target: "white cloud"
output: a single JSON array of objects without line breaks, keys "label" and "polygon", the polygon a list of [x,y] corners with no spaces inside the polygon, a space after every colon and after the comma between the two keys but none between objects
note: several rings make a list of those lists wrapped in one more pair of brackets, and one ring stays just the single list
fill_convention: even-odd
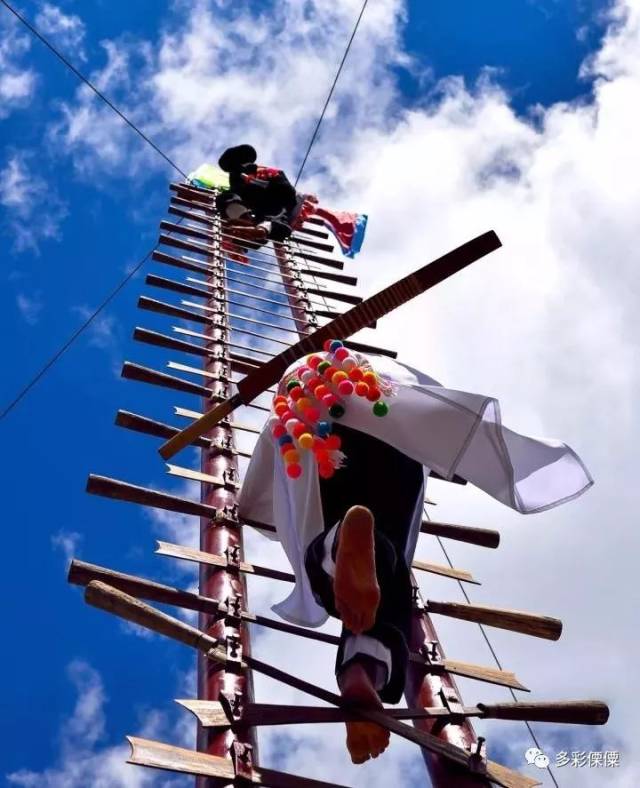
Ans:
[{"label": "white cloud", "polygon": [[78,15],[67,15],[58,7],[50,3],[44,3],[35,20],[36,27],[43,35],[51,39],[53,43],[61,46],[65,55],[74,58],[76,57],[86,61],[86,55],[83,48],[85,33],[85,25]]},{"label": "white cloud", "polygon": [[[640,161],[636,144],[640,87],[640,2],[617,2],[603,48],[584,65],[583,76],[596,79],[590,100],[535,108],[523,118],[488,73],[475,86],[453,76],[440,83],[424,105],[401,108],[388,67],[404,58],[398,42],[404,5],[389,1],[372,4],[346,67],[304,183],[328,204],[366,211],[370,217],[369,236],[357,267],[362,291],[369,292],[492,226],[502,238],[505,248],[380,323],[377,343],[402,349],[403,359],[428,371],[449,386],[499,396],[506,423],[523,432],[561,437],[581,454],[597,480],[593,490],[568,506],[534,517],[521,517],[472,490],[434,483],[438,519],[500,528],[504,539],[498,552],[451,543],[453,563],[472,570],[485,584],[471,591],[473,601],[534,611],[564,618],[566,632],[556,645],[490,629],[488,633],[503,662],[534,689],[532,699],[602,698],[613,707],[609,725],[596,729],[535,725],[548,756],[561,749],[622,749],[620,770],[562,770],[562,785],[621,788],[638,784],[638,721],[626,677],[634,675],[639,640],[632,625],[638,601],[632,582],[640,546],[635,519],[636,450],[640,437],[636,408],[639,375],[637,206],[640,202]],[[145,48],[136,86],[129,80],[133,42],[111,43],[103,83],[130,96],[127,107],[185,168],[216,156],[229,142],[254,141],[262,157],[294,171],[323,100],[359,4],[318,1],[309,4],[281,3],[274,15],[251,18],[243,8],[224,18],[217,3],[192,3],[182,23],[172,24],[153,50]],[[369,768],[350,770],[337,726],[317,730],[264,731],[263,763],[308,774],[311,750],[320,776],[370,785],[418,757],[401,743]],[[136,172],[150,160],[125,129],[109,124],[98,105],[81,91],[75,104],[65,105],[58,130],[77,166]],[[262,633],[255,641],[259,657],[331,687],[332,649]],[[491,657],[476,627],[440,618],[435,622],[451,658],[491,665]],[[512,754],[513,764],[527,772],[522,754],[530,743],[521,724],[487,723],[476,726],[488,736],[489,757]],[[505,690],[461,680],[465,700],[510,700]],[[421,578],[426,595],[434,599],[461,599],[456,586],[430,575]],[[274,599],[274,585],[252,580],[251,609],[262,613]],[[282,702],[295,696],[288,689],[257,679],[258,699]],[[258,563],[283,561],[275,547],[261,544],[250,557]],[[423,539],[419,556],[442,563],[436,541]],[[165,524],[183,541],[182,519],[168,516]],[[310,177],[319,161],[327,170]]]},{"label": "white cloud", "polygon": [[16,300],[17,307],[24,320],[30,325],[36,325],[39,320],[40,314],[43,308],[43,303],[40,298],[39,295],[29,296],[23,293],[18,293]]},{"label": "white cloud", "polygon": [[79,532],[60,530],[51,537],[51,542],[54,549],[61,551],[65,558],[66,564],[69,564],[72,559],[77,556],[78,549],[82,542],[83,538]]},{"label": "white cloud", "polygon": [[37,87],[37,79],[35,71],[23,64],[24,56],[29,52],[31,45],[29,38],[26,34],[19,30],[16,20],[5,11],[0,18],[0,120],[7,117],[15,110],[27,107]]},{"label": "white cloud", "polygon": [[[55,765],[38,772],[25,769],[6,775],[8,784],[30,788],[86,788],[90,785],[94,788],[141,788],[185,788],[193,782],[181,776],[170,777],[166,774],[129,765],[125,763],[129,753],[129,744],[110,745],[106,743],[105,710],[107,699],[101,677],[98,672],[85,662],[76,659],[68,667],[68,676],[74,687],[77,697],[75,708],[63,724],[59,733],[60,747],[59,756]],[[192,737],[185,733],[187,729],[182,719],[177,725],[164,714],[154,710],[146,710],[138,735],[149,738],[163,738],[168,736],[170,726],[176,738],[175,743],[193,747]]]},{"label": "white cloud", "polygon": [[6,209],[0,228],[3,232],[11,237],[13,250],[17,252],[29,251],[38,254],[40,242],[47,240],[60,240],[60,227],[67,214],[67,207],[58,194],[55,186],[45,180],[38,172],[35,156],[32,152],[21,150],[8,153],[4,167],[0,171],[0,205]]}]

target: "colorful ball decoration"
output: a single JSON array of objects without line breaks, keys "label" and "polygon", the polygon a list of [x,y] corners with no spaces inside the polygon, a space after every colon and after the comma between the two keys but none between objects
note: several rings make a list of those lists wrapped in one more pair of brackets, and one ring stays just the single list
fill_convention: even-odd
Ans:
[{"label": "colorful ball decoration", "polygon": [[312,448],[314,440],[312,434],[307,432],[301,434],[298,438],[298,443],[301,448],[308,450]]},{"label": "colorful ball decoration", "polygon": [[325,437],[330,434],[331,426],[329,422],[325,421],[319,421],[317,427],[317,432],[321,437]]},{"label": "colorful ball decoration", "polygon": [[389,406],[383,401],[377,401],[373,407],[373,412],[377,417],[383,417],[387,415],[389,411]]},{"label": "colorful ball decoration", "polygon": [[380,399],[381,395],[380,389],[375,386],[370,386],[368,392],[366,396],[369,401],[375,402]]},{"label": "colorful ball decoration", "polygon": [[301,452],[311,450],[321,478],[330,479],[341,465],[343,459],[340,436],[332,434],[332,421],[342,418],[346,412],[346,402],[350,396],[356,395],[373,403],[372,413],[379,418],[388,414],[389,407],[382,397],[387,388],[367,362],[349,351],[340,340],[327,340],[323,345],[324,353],[311,354],[284,385],[285,393],[274,396],[271,432],[279,447],[288,477],[297,480],[302,474]]},{"label": "colorful ball decoration", "polygon": [[347,380],[348,377],[346,372],[341,370],[337,370],[332,376],[331,381],[333,385],[338,386],[341,381]]}]

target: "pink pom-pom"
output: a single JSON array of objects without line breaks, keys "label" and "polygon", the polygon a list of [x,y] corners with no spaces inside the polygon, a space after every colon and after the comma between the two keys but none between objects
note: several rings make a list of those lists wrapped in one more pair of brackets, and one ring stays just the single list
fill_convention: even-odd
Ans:
[{"label": "pink pom-pom", "polygon": [[348,380],[342,380],[338,385],[338,390],[340,394],[344,396],[348,396],[352,395],[354,391],[354,387],[352,382]]}]

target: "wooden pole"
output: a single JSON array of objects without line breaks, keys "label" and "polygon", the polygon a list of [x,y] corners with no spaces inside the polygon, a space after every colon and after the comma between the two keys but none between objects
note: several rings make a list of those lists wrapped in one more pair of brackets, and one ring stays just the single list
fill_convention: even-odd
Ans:
[{"label": "wooden pole", "polygon": [[[230,565],[239,563],[243,556],[242,529],[235,522],[236,491],[202,484],[201,502],[229,515],[219,523],[207,518],[201,518],[200,549],[207,553],[227,557],[228,568],[221,569],[205,564],[200,565],[199,591],[201,595],[215,599],[226,600],[230,597],[247,599],[247,586],[244,576]],[[198,699],[246,704],[254,701],[252,673],[247,670],[223,668],[200,654],[198,658]],[[239,727],[234,731],[211,729],[198,725],[198,750],[216,756],[228,758],[235,742],[252,746],[254,763],[258,758],[255,729]],[[200,629],[212,637],[229,643],[228,638],[239,639],[243,655],[250,654],[250,640],[248,627],[241,619],[225,618],[216,620],[214,616],[201,613],[199,617]],[[216,448],[202,450],[201,471],[211,476],[238,479],[237,457]],[[222,325],[216,328],[209,322],[203,331],[212,339],[208,349],[227,359],[229,350],[218,339],[229,332],[228,306]],[[230,377],[231,362],[205,356],[203,362],[205,371],[219,377]],[[229,427],[217,425],[205,436],[211,440],[233,441],[233,432]],[[200,776],[196,778],[197,788],[220,788],[220,783],[208,777]],[[218,380],[211,387],[223,397],[230,396],[229,385]],[[220,287],[211,291],[209,307],[217,307],[216,296],[225,295]],[[216,404],[214,400],[203,398],[203,408],[205,412]],[[220,238],[213,242],[214,251],[220,254]],[[208,277],[212,282],[216,279],[212,272]],[[246,607],[246,602],[238,607]]]}]

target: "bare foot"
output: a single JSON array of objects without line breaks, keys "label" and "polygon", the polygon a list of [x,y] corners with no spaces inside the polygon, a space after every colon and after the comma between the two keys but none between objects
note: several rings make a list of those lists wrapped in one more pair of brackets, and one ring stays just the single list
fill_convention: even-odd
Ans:
[{"label": "bare foot", "polygon": [[[390,736],[389,731],[374,723],[364,722],[347,722],[347,747],[354,764],[362,764],[370,758],[376,758],[388,747]],[[364,667],[357,662],[353,662],[339,675],[339,684],[342,697],[366,707],[380,709],[384,708]]]},{"label": "bare foot", "polygon": [[339,531],[339,539],[336,557],[336,566],[334,582],[334,594],[336,608],[346,628],[355,634],[363,633],[373,627],[380,600],[380,590],[377,580],[375,564],[374,520],[370,511],[364,507],[354,506],[346,513]]}]

